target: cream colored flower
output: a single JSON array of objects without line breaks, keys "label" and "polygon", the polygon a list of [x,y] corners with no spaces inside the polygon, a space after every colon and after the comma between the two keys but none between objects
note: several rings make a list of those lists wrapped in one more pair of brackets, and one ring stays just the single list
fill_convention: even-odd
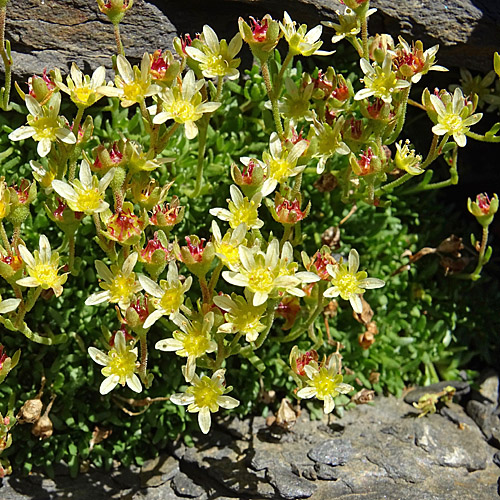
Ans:
[{"label": "cream colored flower", "polygon": [[258,209],[261,203],[262,197],[262,192],[257,192],[250,201],[247,197],[243,197],[242,193],[234,183],[230,188],[231,200],[227,200],[229,209],[217,208],[210,209],[209,213],[224,221],[228,221],[231,228],[235,229],[243,223],[249,229],[260,229],[265,223],[258,218]]},{"label": "cream colored flower", "polygon": [[296,395],[300,398],[308,399],[314,397],[324,402],[324,414],[331,413],[335,407],[334,398],[341,394],[346,394],[353,390],[353,387],[348,384],[342,382],[344,377],[340,374],[336,373],[335,367],[334,356],[331,356],[325,366],[319,367],[315,361],[311,362],[304,367],[304,371],[308,378],[307,382],[308,386],[298,391]]},{"label": "cream colored flower", "polygon": [[196,137],[198,133],[198,128],[195,122],[199,120],[205,113],[211,113],[218,109],[221,103],[217,102],[202,102],[202,97],[200,90],[206,81],[202,80],[196,81],[194,73],[191,69],[186,74],[181,84],[164,90],[160,96],[161,97],[162,111],[154,116],[153,123],[157,124],[161,124],[171,119],[180,124],[184,124],[186,136],[189,140]]},{"label": "cream colored flower", "polygon": [[308,147],[308,142],[305,140],[300,140],[290,149],[284,148],[280,139],[277,133],[273,132],[270,138],[270,153],[265,151],[263,154],[263,161],[267,168],[267,176],[262,187],[262,195],[267,196],[275,190],[278,184],[283,183],[291,177],[295,176],[305,169],[305,165],[297,166],[297,162],[304,152]]},{"label": "cream colored flower", "polygon": [[98,67],[94,72],[91,77],[84,75],[74,62],[71,67],[70,74],[67,78],[67,85],[56,81],[56,85],[64,92],[69,95],[72,101],[79,107],[86,108],[92,105],[104,96],[102,93],[98,93],[97,89],[105,83],[105,67],[103,66]]},{"label": "cream colored flower", "polygon": [[188,405],[187,411],[193,413],[198,413],[198,420],[201,431],[205,434],[209,432],[211,425],[211,413],[217,412],[220,407],[227,409],[233,409],[239,405],[239,401],[229,396],[223,395],[228,392],[233,388],[226,387],[224,378],[225,370],[220,369],[213,373],[212,377],[202,376],[200,379],[197,375],[193,375],[192,384],[184,393],[178,393],[174,394],[170,397],[170,401],[178,405]]},{"label": "cream colored flower", "polygon": [[164,339],[157,342],[154,348],[164,351],[174,351],[178,356],[187,357],[187,361],[184,373],[185,378],[187,382],[192,381],[195,376],[196,364],[196,359],[201,357],[208,353],[214,352],[217,348],[217,343],[211,337],[211,332],[214,322],[214,314],[211,310],[201,319],[195,319],[191,321],[179,314],[174,317],[173,321],[180,327],[181,331],[177,330],[173,333],[173,338]]},{"label": "cream colored flower", "polygon": [[23,245],[18,245],[19,253],[26,266],[29,276],[21,279],[17,280],[16,284],[26,287],[40,287],[45,290],[51,288],[54,292],[55,296],[58,297],[62,294],[63,289],[62,285],[67,281],[67,273],[62,275],[57,275],[60,268],[59,263],[59,256],[58,252],[52,252],[48,238],[42,234],[39,239],[39,250],[35,250],[34,255]]},{"label": "cream colored flower", "polygon": [[101,86],[96,89],[101,94],[110,97],[120,97],[122,107],[128,107],[136,103],[143,102],[148,97],[157,94],[161,91],[161,87],[151,83],[150,67],[151,63],[149,55],[146,52],[143,56],[140,69],[136,66],[132,67],[131,65],[123,55],[119,54],[116,60],[116,65],[119,73],[115,78],[115,83],[116,87],[106,86]]},{"label": "cream colored flower", "polygon": [[349,300],[353,309],[356,313],[361,314],[363,310],[361,295],[368,289],[374,289],[383,287],[385,282],[377,278],[368,278],[365,271],[358,272],[359,264],[359,253],[354,249],[350,250],[348,262],[348,267],[341,262],[334,266],[330,264],[327,265],[327,271],[332,278],[331,282],[333,286],[329,288],[323,293],[326,298],[340,297],[345,300]]},{"label": "cream colored flower", "polygon": [[470,127],[482,119],[482,113],[478,113],[468,116],[468,111],[465,105],[465,99],[460,88],[456,88],[453,95],[453,99],[445,106],[443,102],[437,95],[431,94],[430,99],[437,114],[437,119],[438,123],[432,128],[432,132],[437,135],[443,135],[447,134],[452,135],[455,141],[460,148],[466,146],[466,135],[469,131]]},{"label": "cream colored flower", "polygon": [[58,115],[60,110],[61,96],[59,92],[55,92],[44,106],[41,106],[36,99],[29,95],[25,95],[25,103],[28,109],[29,113],[27,117],[28,126],[22,126],[15,130],[9,134],[9,140],[16,141],[26,139],[31,137],[38,142],[37,151],[40,157],[44,157],[48,155],[54,142],[60,141],[66,144],[76,144],[76,137],[69,128],[64,118]]},{"label": "cream colored flower", "polygon": [[104,212],[110,205],[104,201],[105,192],[110,183],[113,178],[115,172],[114,168],[110,169],[99,181],[97,176],[92,176],[89,163],[85,160],[82,160],[79,175],[79,180],[73,181],[71,185],[65,181],[57,180],[52,180],[52,186],[55,192],[67,201],[69,207],[76,212],[82,212],[88,215]]},{"label": "cream colored flower", "polygon": [[100,393],[104,395],[107,394],[119,384],[126,385],[135,392],[140,393],[142,389],[141,383],[138,377],[135,373],[138,367],[137,359],[138,353],[137,347],[132,348],[126,341],[124,332],[120,330],[116,333],[114,347],[106,354],[100,350],[94,347],[89,347],[88,352],[91,358],[98,364],[104,366],[100,372],[106,377],[100,386]]},{"label": "cream colored flower", "polygon": [[207,78],[227,77],[232,80],[239,78],[239,71],[236,69],[239,65],[241,60],[235,57],[240,52],[242,45],[242,39],[239,33],[234,36],[228,45],[225,39],[219,42],[217,35],[210,26],[206,25],[203,28],[203,33],[200,39],[201,45],[201,50],[193,46],[187,46],[185,50],[191,58],[200,63],[200,68],[203,75]]},{"label": "cream colored flower", "polygon": [[21,299],[17,299],[11,298],[3,300],[0,294],[0,314],[3,314],[14,311],[17,308],[21,301]]},{"label": "cream colored flower", "polygon": [[135,274],[133,270],[137,262],[138,257],[138,253],[134,252],[124,261],[121,270],[117,265],[112,265],[110,270],[103,261],[95,260],[95,266],[99,275],[104,280],[98,284],[105,291],[94,293],[85,300],[85,305],[96,305],[107,301],[110,303],[117,303],[122,310],[126,310],[134,299],[136,294],[142,289],[141,285],[135,278]]},{"label": "cream colored flower", "polygon": [[246,242],[245,235],[246,237],[247,231],[246,224],[242,223],[233,230],[228,230],[223,238],[216,221],[212,221],[212,226],[213,242],[215,249],[216,255],[226,267],[235,272],[239,267],[240,263],[238,249],[241,246],[245,246]]},{"label": "cream colored flower", "polygon": [[152,298],[150,302],[154,305],[155,311],[149,315],[144,324],[144,328],[148,328],[154,324],[161,316],[168,315],[171,320],[177,315],[182,307],[184,299],[184,294],[190,289],[192,282],[192,277],[190,276],[182,283],[180,282],[176,263],[172,261],[169,264],[167,275],[167,280],[161,280],[159,285],[148,277],[143,275],[139,275],[139,281],[143,288]]}]

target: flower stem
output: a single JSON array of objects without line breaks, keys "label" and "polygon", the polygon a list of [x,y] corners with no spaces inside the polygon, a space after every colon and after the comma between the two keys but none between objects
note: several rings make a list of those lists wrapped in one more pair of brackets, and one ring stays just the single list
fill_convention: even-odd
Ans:
[{"label": "flower stem", "polygon": [[0,106],[4,111],[8,111],[10,107],[9,105],[12,77],[11,67],[13,62],[11,56],[10,58],[5,48],[5,32],[6,10],[6,6],[0,7],[0,55],[4,63],[5,79],[4,86],[2,90]]},{"label": "flower stem", "polygon": [[402,100],[399,105],[398,110],[398,116],[396,128],[393,132],[385,142],[385,144],[392,144],[397,139],[401,132],[405,122],[407,108],[409,95],[410,93],[411,85],[403,90],[402,96]]},{"label": "flower stem", "polygon": [[224,266],[222,262],[219,262],[214,270],[210,279],[208,287],[210,296],[210,299],[212,299],[214,293],[215,287],[216,286],[221,272]]},{"label": "flower stem", "polygon": [[268,65],[267,61],[262,64],[262,73],[266,88],[268,96],[271,102],[273,118],[274,118],[276,129],[281,141],[284,139],[284,132],[281,120],[278,106],[278,102],[275,95],[272,84]]},{"label": "flower stem", "polygon": [[206,119],[206,123],[203,124],[203,126],[200,125],[198,141],[198,148],[197,169],[195,185],[194,189],[190,196],[192,198],[196,198],[200,195],[203,183],[204,158],[206,146],[206,142],[208,127],[208,119]]},{"label": "flower stem", "polygon": [[[76,166],[78,154],[76,152],[76,145],[74,150],[71,156],[69,170],[69,174],[68,178],[69,182],[73,182],[75,178],[76,172]],[[78,144],[78,132],[83,115],[84,111],[84,107],[78,107],[77,114],[73,122],[72,130],[75,135],[77,139]]]},{"label": "flower stem", "polygon": [[276,89],[281,89],[282,81],[285,72],[288,66],[289,66],[293,59],[294,54],[289,51],[286,56],[281,67],[276,80]]},{"label": "flower stem", "polygon": [[146,334],[140,336],[140,340],[141,358],[140,365],[138,371],[141,380],[147,389],[148,385],[147,368],[148,352]]},{"label": "flower stem", "polygon": [[277,306],[280,299],[268,299],[267,308],[267,314],[268,312],[266,329],[262,331],[255,342],[255,350],[261,347],[268,335],[272,327],[275,315],[275,311]]},{"label": "flower stem", "polygon": [[368,39],[368,22],[366,14],[361,17],[361,22],[362,46],[363,52],[362,57],[368,60],[369,60]]},{"label": "flower stem", "polygon": [[500,142],[500,136],[494,135],[489,136],[478,134],[470,131],[466,133],[466,136],[479,141],[484,142],[496,143]]},{"label": "flower stem", "polygon": [[2,221],[0,221],[0,235],[4,246],[9,255],[12,255],[12,249],[10,243],[10,242],[6,233],[4,225]]},{"label": "flower stem", "polygon": [[119,26],[119,23],[113,23],[115,39],[117,46],[117,54],[120,54],[125,57],[125,54],[123,44],[121,38]]}]

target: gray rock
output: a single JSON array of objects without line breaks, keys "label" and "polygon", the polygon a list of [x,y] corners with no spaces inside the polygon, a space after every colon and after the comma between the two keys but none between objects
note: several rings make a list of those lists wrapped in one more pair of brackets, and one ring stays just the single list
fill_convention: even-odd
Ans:
[{"label": "gray rock", "polygon": [[468,401],[466,406],[466,410],[468,414],[475,422],[483,432],[487,440],[491,439],[492,435],[492,429],[494,422],[495,415],[494,414],[495,407],[488,403],[483,403],[479,401],[471,399],[473,400]]},{"label": "gray rock", "polygon": [[[41,74],[44,68],[58,67],[66,73],[74,60],[82,69],[91,70],[102,64],[110,68],[112,56],[116,51],[113,30],[106,17],[99,12],[95,0],[23,0],[23,2],[10,2],[7,11],[6,38],[12,42],[15,75],[22,81],[32,74]],[[449,0],[442,2],[427,0],[406,0],[400,3],[389,0],[372,0],[371,4],[379,10],[371,18],[371,33],[387,32],[395,36],[401,33],[407,39],[422,39],[426,47],[440,43],[439,63],[448,66],[465,66],[486,72],[492,68],[492,55],[500,46],[500,33],[497,28],[500,21],[500,5],[484,0]],[[221,37],[230,38],[237,32],[237,20],[240,15],[246,18],[251,15],[258,18],[269,12],[274,18],[281,19],[283,14],[283,0],[215,0],[208,2],[197,0],[175,3],[150,0],[137,0],[120,25],[127,57],[138,60],[146,50],[151,53],[158,48],[171,48],[171,41],[176,34],[200,32],[207,20]],[[313,27],[323,20],[336,20],[336,12],[342,5],[330,0],[288,0],[285,7],[295,20]],[[323,38],[326,47],[330,47],[330,32],[326,29]]]},{"label": "gray rock", "polygon": [[313,461],[328,465],[337,466],[347,463],[353,452],[350,441],[342,438],[335,439],[332,439],[322,442],[310,450],[307,455]]},{"label": "gray rock", "polygon": [[157,457],[145,462],[141,469],[140,478],[142,487],[153,487],[162,485],[174,477],[179,471],[179,462],[174,458],[170,456],[166,457]]},{"label": "gray rock", "polygon": [[292,473],[288,468],[281,467],[279,468],[273,468],[268,470],[268,477],[271,484],[275,487],[281,498],[291,500],[311,497],[317,488],[315,484]]},{"label": "gray rock", "polygon": [[482,402],[487,402],[493,405],[498,405],[499,399],[499,378],[498,373],[493,370],[488,370],[480,376],[479,394],[486,400]]},{"label": "gray rock", "polygon": [[337,480],[339,476],[339,469],[332,466],[320,463],[316,463],[314,467],[316,472],[317,478],[318,479],[330,481],[331,480]]},{"label": "gray rock", "polygon": [[500,467],[500,452],[497,452],[493,457],[493,461],[496,465]]},{"label": "gray rock", "polygon": [[182,472],[179,472],[173,479],[171,483],[172,488],[178,496],[190,498],[198,498],[202,496],[205,492],[203,488],[199,485],[194,482],[191,478]]}]

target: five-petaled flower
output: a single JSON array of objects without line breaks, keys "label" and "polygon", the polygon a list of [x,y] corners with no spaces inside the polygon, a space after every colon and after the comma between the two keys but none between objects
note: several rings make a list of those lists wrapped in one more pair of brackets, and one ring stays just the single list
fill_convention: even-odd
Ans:
[{"label": "five-petaled flower", "polygon": [[134,299],[136,294],[142,289],[141,285],[135,278],[135,274],[133,270],[137,262],[138,257],[138,253],[134,252],[126,258],[121,268],[114,264],[110,268],[100,260],[95,261],[95,266],[99,275],[104,280],[98,284],[104,291],[95,293],[89,296],[85,301],[85,305],[96,305],[106,301],[110,303],[117,303],[122,310],[126,310]]},{"label": "five-petaled flower", "polygon": [[[220,106],[220,102],[202,102],[202,96],[200,90],[206,82],[202,79],[196,81],[194,72],[191,70],[186,73],[181,83],[171,88],[166,88],[161,95],[161,107],[162,111],[154,116],[153,121],[154,124],[161,124],[171,119],[180,124],[184,124],[187,139],[194,139],[198,133],[198,128],[195,122],[199,120],[205,113],[211,113],[217,110]],[[156,110],[156,106],[152,110]]]},{"label": "five-petaled flower", "polygon": [[170,401],[179,405],[188,405],[187,411],[193,413],[199,413],[198,420],[201,431],[205,434],[209,432],[211,424],[211,413],[217,412],[220,407],[227,409],[233,409],[239,405],[239,401],[224,394],[231,390],[231,388],[225,388],[224,369],[219,369],[213,373],[211,378],[205,376],[199,377],[195,374],[192,379],[192,385],[187,389],[185,393],[175,393],[170,397]]},{"label": "five-petaled flower", "polygon": [[59,268],[59,256],[58,252],[52,252],[48,238],[42,234],[39,239],[39,250],[34,250],[34,255],[23,245],[19,245],[18,249],[20,255],[26,266],[29,276],[21,279],[17,280],[16,284],[27,287],[40,287],[45,290],[51,288],[57,298],[62,294],[63,289],[62,285],[67,281],[67,274],[58,275]]},{"label": "five-petaled flower", "polygon": [[133,391],[139,393],[143,390],[139,378],[135,373],[137,369],[138,365],[137,361],[138,351],[137,347],[132,347],[126,342],[124,330],[119,330],[116,334],[114,340],[114,346],[109,350],[107,354],[94,347],[89,347],[88,352],[91,358],[98,364],[104,366],[100,372],[106,377],[100,386],[100,393],[104,395],[107,394],[119,384],[123,386],[126,384]]},{"label": "five-petaled flower", "polygon": [[361,315],[363,308],[361,296],[367,289],[382,288],[386,282],[377,278],[368,278],[365,271],[358,272],[359,264],[359,253],[354,249],[350,250],[348,262],[348,267],[341,261],[334,266],[330,264],[327,265],[327,270],[332,278],[331,282],[333,286],[329,288],[324,292],[324,296],[330,298],[339,296],[345,300],[349,300],[354,311]]},{"label": "five-petaled flower", "polygon": [[177,330],[173,332],[173,338],[164,339],[157,342],[154,348],[164,351],[175,351],[178,356],[187,357],[186,367],[183,372],[187,382],[191,382],[195,376],[196,364],[196,359],[201,357],[208,353],[214,352],[217,348],[217,343],[211,337],[211,332],[214,322],[214,314],[211,310],[201,318],[196,318],[191,321],[179,314],[172,318],[175,323],[180,327],[181,331]]},{"label": "five-petaled flower", "polygon": [[324,402],[324,414],[331,413],[335,407],[334,398],[340,394],[346,394],[353,390],[353,386],[342,382],[344,377],[336,372],[335,356],[331,356],[327,361],[326,365],[320,366],[314,361],[309,362],[302,368],[309,380],[307,380],[307,386],[301,389],[296,393],[299,398],[309,399],[315,397]]},{"label": "five-petaled flower", "polygon": [[105,211],[110,205],[104,201],[105,192],[113,178],[115,170],[111,168],[99,181],[97,176],[92,176],[89,163],[85,160],[83,160],[80,167],[79,180],[74,180],[71,185],[65,181],[57,180],[52,181],[52,186],[55,192],[67,201],[69,207],[76,212],[82,212],[88,215]]},{"label": "five-petaled flower", "polygon": [[232,80],[239,77],[239,72],[237,69],[241,60],[236,57],[242,46],[242,39],[239,33],[234,36],[228,45],[225,39],[220,41],[211,26],[205,25],[203,31],[200,41],[186,48],[186,52],[191,58],[200,63],[200,68],[203,75],[207,78],[221,78],[225,76]]},{"label": "five-petaled flower", "polygon": [[151,296],[150,302],[156,309],[148,317],[144,324],[144,328],[149,328],[161,317],[168,314],[171,320],[177,315],[182,307],[184,299],[184,294],[190,289],[192,282],[192,276],[188,277],[181,285],[178,274],[176,262],[170,261],[167,274],[167,280],[161,280],[159,285],[145,275],[139,275],[139,281],[146,292]]},{"label": "five-petaled flower", "polygon": [[25,102],[29,112],[27,119],[28,125],[20,127],[9,134],[9,139],[15,141],[26,139],[31,137],[38,142],[37,151],[39,156],[43,157],[47,156],[51,149],[53,143],[59,141],[71,145],[76,143],[76,138],[74,134],[68,126],[64,118],[58,115],[60,109],[61,99],[60,92],[55,92],[45,105],[41,106],[36,99],[29,95],[26,95]]},{"label": "five-petaled flower", "polygon": [[476,124],[482,117],[482,113],[473,114],[469,116],[469,110],[465,103],[466,101],[461,90],[457,87],[454,92],[452,101],[451,99],[445,106],[442,99],[435,94],[430,95],[430,99],[437,114],[437,124],[432,127],[432,132],[437,135],[452,135],[456,143],[460,147],[466,146],[466,135],[469,131],[470,126]]}]

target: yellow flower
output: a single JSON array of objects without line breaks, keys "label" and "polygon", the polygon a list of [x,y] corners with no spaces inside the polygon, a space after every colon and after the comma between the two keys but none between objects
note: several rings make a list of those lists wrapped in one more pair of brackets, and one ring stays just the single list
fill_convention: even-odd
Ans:
[{"label": "yellow flower", "polygon": [[10,192],[5,181],[5,177],[3,175],[0,179],[0,221],[8,215],[10,211]]},{"label": "yellow flower", "polygon": [[69,207],[76,212],[82,212],[88,215],[105,211],[110,206],[103,199],[106,190],[114,176],[115,169],[111,169],[103,176],[101,180],[98,180],[97,176],[92,176],[89,163],[85,160],[83,160],[80,167],[79,180],[73,181],[72,185],[66,182],[59,180],[52,181],[52,186],[55,192],[67,201]]},{"label": "yellow flower", "polygon": [[251,302],[251,295],[247,300],[243,297],[233,294],[232,296],[224,295],[215,296],[213,299],[214,304],[223,310],[227,311],[224,315],[226,322],[219,327],[218,331],[225,333],[235,333],[240,332],[245,335],[248,342],[252,342],[256,341],[260,332],[267,327],[260,321],[266,310],[266,305],[254,306]]},{"label": "yellow flower", "polygon": [[313,361],[304,366],[304,371],[309,380],[307,380],[308,386],[298,391],[296,395],[300,398],[308,399],[314,397],[324,402],[324,413],[328,414],[335,408],[334,398],[340,394],[346,394],[353,390],[353,387],[348,384],[342,382],[343,376],[337,373],[335,359],[332,355],[328,360],[325,366],[319,367],[316,361]]},{"label": "yellow flower", "polygon": [[223,395],[233,389],[230,387],[226,387],[224,378],[225,370],[220,369],[213,373],[211,379],[204,375],[200,378],[195,374],[192,380],[192,385],[187,389],[185,393],[178,393],[174,394],[170,397],[170,401],[178,405],[188,405],[187,411],[193,413],[199,413],[198,420],[201,431],[205,434],[209,432],[211,424],[211,413],[217,412],[220,407],[227,409],[233,409],[239,405],[239,401],[229,396]]},{"label": "yellow flower", "polygon": [[164,123],[168,120],[173,119],[176,123],[184,124],[186,136],[189,140],[196,137],[198,133],[198,129],[195,122],[201,118],[204,113],[211,113],[218,109],[221,103],[217,102],[206,102],[202,103],[202,97],[200,90],[205,83],[204,79],[196,81],[194,73],[191,69],[186,74],[181,84],[164,90],[160,96],[161,97],[162,111],[153,117],[153,123],[158,124]]},{"label": "yellow flower", "polygon": [[233,271],[236,271],[240,266],[238,250],[239,246],[247,244],[245,238],[247,231],[245,223],[238,225],[234,231],[229,230],[222,238],[221,232],[215,220],[212,223],[213,242],[215,249],[216,255],[224,265]]},{"label": "yellow flower", "polygon": [[156,349],[164,351],[175,351],[178,356],[187,357],[187,362],[184,373],[185,378],[187,382],[191,382],[195,375],[196,363],[196,359],[208,353],[214,352],[217,346],[216,342],[211,339],[211,332],[214,322],[214,313],[211,311],[204,315],[203,320],[197,319],[191,321],[179,314],[172,319],[181,329],[181,331],[177,330],[173,333],[173,338],[165,339],[158,341],[155,346]]},{"label": "yellow flower", "polygon": [[227,200],[229,209],[217,208],[210,209],[209,213],[224,221],[228,221],[231,228],[235,229],[243,223],[248,229],[260,229],[265,223],[258,218],[258,211],[262,198],[262,193],[258,192],[248,201],[248,197],[244,197],[241,191],[233,183],[230,187],[231,200]]},{"label": "yellow flower", "polygon": [[95,260],[95,266],[99,275],[104,281],[98,284],[105,291],[94,293],[85,300],[85,305],[96,305],[106,301],[110,303],[118,303],[121,310],[126,310],[134,298],[136,293],[142,289],[141,284],[135,278],[134,268],[138,258],[138,253],[134,252],[124,261],[121,270],[117,265],[112,265],[110,270],[103,261]]},{"label": "yellow flower", "polygon": [[348,262],[349,268],[341,262],[334,267],[331,263],[327,265],[327,271],[332,278],[331,282],[333,286],[329,288],[324,292],[324,296],[330,298],[339,296],[345,300],[349,300],[354,311],[361,315],[363,308],[360,296],[367,290],[365,289],[374,289],[384,287],[385,281],[375,278],[368,278],[365,271],[358,272],[359,264],[359,253],[354,249],[350,250]]},{"label": "yellow flower", "polygon": [[437,135],[443,135],[447,134],[452,135],[456,143],[460,147],[466,146],[466,135],[469,131],[469,128],[476,123],[482,118],[482,113],[470,114],[469,108],[465,104],[465,98],[460,88],[456,88],[453,95],[453,100],[449,99],[445,106],[442,99],[435,94],[430,95],[430,99],[437,114],[437,124],[432,128],[432,132]]},{"label": "yellow flower", "polygon": [[104,86],[97,87],[97,92],[109,97],[120,97],[122,107],[128,107],[136,103],[143,102],[145,98],[156,94],[161,91],[161,87],[151,83],[150,67],[151,63],[149,55],[146,52],[142,58],[140,70],[137,66],[132,67],[125,57],[120,54],[117,56],[116,63],[119,75],[115,76],[115,83],[116,87]]},{"label": "yellow flower", "polygon": [[189,289],[192,283],[192,276],[188,277],[183,284],[180,283],[176,262],[170,261],[168,269],[167,280],[161,280],[159,285],[145,275],[139,275],[139,281],[143,288],[152,298],[151,302],[154,306],[156,310],[148,316],[144,324],[144,328],[149,328],[161,317],[168,314],[171,320],[177,315],[182,307],[184,299],[184,295]]},{"label": "yellow flower", "polygon": [[398,79],[396,74],[392,69],[392,59],[389,53],[387,54],[381,66],[376,63],[372,65],[363,57],[360,61],[360,65],[365,76],[363,80],[365,88],[358,91],[354,97],[355,100],[361,100],[371,96],[377,97],[388,103],[392,103],[392,97],[394,93],[410,86],[410,82],[402,79]]},{"label": "yellow flower", "polygon": [[336,11],[338,18],[339,24],[328,21],[322,21],[322,25],[335,29],[336,33],[331,39],[332,43],[336,43],[345,38],[354,37],[361,32],[361,21],[354,11],[347,7],[346,6],[343,15],[340,11]]},{"label": "yellow flower", "polygon": [[319,25],[307,32],[307,26],[304,24],[297,29],[295,28],[296,22],[292,20],[287,12],[285,10],[283,23],[280,23],[280,27],[289,45],[290,54],[297,55],[299,54],[304,56],[319,55],[330,55],[334,53],[331,50],[330,52],[318,50],[321,46],[323,42],[319,41],[322,33],[322,26]]},{"label": "yellow flower", "polygon": [[333,127],[325,123],[321,123],[315,119],[313,125],[312,130],[314,134],[311,144],[313,150],[315,151],[313,156],[320,159],[317,166],[317,173],[320,174],[325,170],[327,160],[335,154],[345,155],[350,153],[350,149],[342,140],[341,132],[345,121],[344,117],[339,117],[335,122]]},{"label": "yellow flower", "polygon": [[34,250],[34,255],[23,245],[19,245],[19,254],[26,265],[29,277],[19,279],[16,283],[22,286],[29,287],[40,287],[45,290],[51,288],[54,292],[55,296],[58,297],[62,294],[63,289],[62,285],[67,281],[67,273],[59,276],[58,274],[59,268],[59,255],[56,251],[52,253],[48,238],[42,234],[39,239],[39,250]]},{"label": "yellow flower", "polygon": [[305,169],[305,165],[297,166],[297,162],[304,152],[308,147],[308,142],[305,140],[300,140],[290,149],[284,148],[280,139],[277,133],[273,132],[270,138],[270,153],[265,151],[263,154],[263,161],[267,167],[268,171],[268,175],[262,187],[262,195],[267,196],[275,190],[277,185],[283,183],[289,178],[297,175]]},{"label": "yellow flower", "polygon": [[107,378],[100,384],[100,393],[104,395],[108,393],[115,388],[117,384],[126,385],[135,392],[139,393],[143,390],[139,379],[135,372],[138,366],[137,360],[138,352],[137,346],[133,348],[126,342],[124,332],[120,329],[116,334],[114,347],[110,349],[108,355],[94,347],[89,347],[88,352],[92,359],[98,364],[104,366],[100,372]]},{"label": "yellow flower", "polygon": [[228,45],[225,39],[219,42],[217,35],[210,26],[206,25],[203,28],[203,33],[199,41],[193,42],[198,44],[196,48],[194,45],[185,47],[186,53],[193,59],[199,62],[202,73],[206,78],[214,78],[227,76],[231,80],[235,79],[239,77],[239,71],[236,69],[239,65],[241,60],[235,57],[241,49],[242,45],[242,39],[239,33],[234,36]]},{"label": "yellow flower", "polygon": [[26,95],[25,102],[29,112],[27,118],[28,126],[22,126],[15,130],[9,134],[9,139],[15,141],[26,139],[31,137],[38,142],[37,151],[40,157],[45,157],[50,152],[53,142],[60,141],[67,144],[76,144],[76,137],[68,127],[64,118],[58,115],[60,109],[61,99],[61,94],[58,92],[53,94],[49,101],[42,107],[31,95]]},{"label": "yellow flower", "polygon": [[410,150],[409,147],[410,142],[407,138],[403,146],[403,142],[401,140],[396,146],[396,153],[394,161],[397,168],[405,171],[412,175],[417,175],[422,174],[424,170],[419,167],[422,160],[422,155],[415,155],[415,150]]},{"label": "yellow flower", "polygon": [[[254,293],[253,306],[259,306],[265,303],[270,295],[276,295],[280,289],[292,295],[299,296],[306,295],[296,286],[302,283],[318,281],[319,277],[313,273],[306,272],[302,273],[295,273],[297,265],[292,262],[292,250],[290,242],[286,242],[283,249],[281,260],[279,254],[279,243],[277,239],[273,239],[269,244],[265,254],[255,247],[249,248],[240,246],[239,253],[241,265],[238,271],[225,271],[221,274],[226,281],[236,286],[243,286],[250,292]],[[286,273],[281,272],[286,267]]]},{"label": "yellow flower", "polygon": [[105,67],[103,66],[98,67],[94,72],[91,77],[84,75],[74,62],[71,67],[70,74],[67,78],[67,85],[56,81],[56,85],[64,92],[69,95],[72,101],[80,108],[86,108],[92,105],[104,96],[98,93],[97,89],[103,85],[105,81]]}]

